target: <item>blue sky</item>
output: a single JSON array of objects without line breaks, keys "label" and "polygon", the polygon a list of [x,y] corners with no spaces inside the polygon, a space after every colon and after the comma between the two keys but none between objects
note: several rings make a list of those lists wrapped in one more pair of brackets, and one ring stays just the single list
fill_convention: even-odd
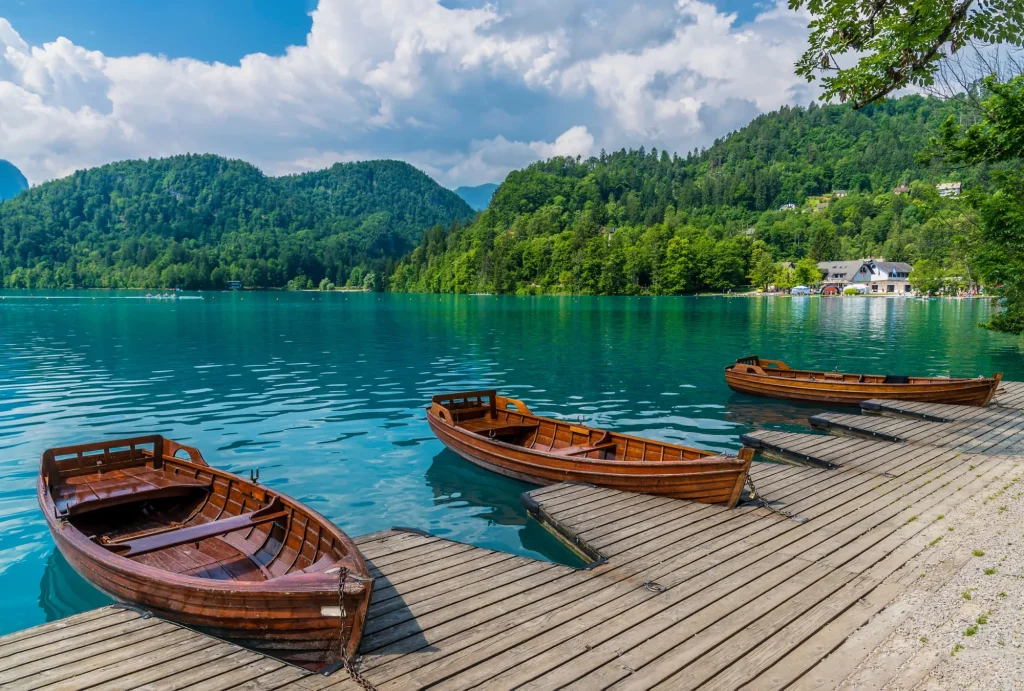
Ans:
[{"label": "blue sky", "polygon": [[101,0],[3,0],[0,4],[0,16],[5,16],[27,42],[33,45],[41,45],[63,35],[75,43],[117,57],[149,52],[173,57],[190,57],[205,61],[236,63],[247,54],[261,52],[276,55],[283,54],[286,47],[303,43],[312,25],[310,13],[317,6],[315,0]]},{"label": "blue sky", "polygon": [[683,152],[707,144],[764,111],[813,100],[815,92],[792,72],[805,41],[807,18],[779,5],[723,0],[716,5],[692,0],[499,0],[489,3],[472,0],[0,0],[0,154],[20,167],[34,184],[86,167],[120,159],[208,151],[249,160],[271,174],[295,172],[351,160],[382,157],[406,159],[448,186],[500,181],[508,171],[552,155],[590,155],[600,150],[643,145]]}]

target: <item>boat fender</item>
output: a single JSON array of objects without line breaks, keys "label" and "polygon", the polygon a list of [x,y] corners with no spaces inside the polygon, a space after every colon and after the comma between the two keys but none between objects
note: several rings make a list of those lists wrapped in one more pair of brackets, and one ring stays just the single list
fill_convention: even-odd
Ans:
[{"label": "boat fender", "polygon": [[521,493],[520,498],[520,504],[530,513],[539,513],[541,509],[541,505],[536,499],[532,497],[529,491]]},{"label": "boat fender", "polygon": [[740,441],[743,445],[754,449],[758,449],[763,448],[763,444],[762,444],[760,439],[750,435],[744,434],[740,436]]}]

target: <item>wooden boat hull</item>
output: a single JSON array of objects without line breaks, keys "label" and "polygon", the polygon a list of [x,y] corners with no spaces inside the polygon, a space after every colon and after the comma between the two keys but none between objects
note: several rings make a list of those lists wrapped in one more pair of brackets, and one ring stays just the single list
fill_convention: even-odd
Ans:
[{"label": "wooden boat hull", "polygon": [[814,379],[785,377],[756,365],[739,361],[725,369],[726,384],[734,391],[749,395],[823,404],[856,406],[866,400],[879,398],[973,406],[985,406],[992,400],[1001,377],[979,379],[907,378],[909,383],[886,383],[882,381],[856,381],[866,376],[874,379],[885,380],[882,375],[853,375],[825,372],[809,373],[815,375]]},{"label": "wooden boat hull", "polygon": [[[248,494],[247,500],[265,504],[276,499],[286,507],[288,530],[281,533],[281,559],[310,564],[310,569],[263,580],[218,580],[174,573],[157,566],[182,557],[155,550],[145,562],[112,553],[109,548],[90,539],[67,517],[61,517],[43,473],[37,483],[38,498],[57,548],[82,577],[115,600],[296,665],[319,671],[337,666],[345,655],[354,656],[358,649],[373,584],[356,548],[347,537],[320,515],[278,493],[217,470],[165,456],[166,465],[232,488],[224,496],[232,502],[241,496],[235,489]],[[352,550],[341,559],[328,562],[334,569],[316,570],[319,562],[316,551],[327,545]],[[275,523],[263,535],[255,528],[244,539],[271,544],[275,530],[285,530]],[[197,556],[204,549],[211,538],[197,542],[191,553]],[[263,571],[278,570],[278,564],[270,562],[260,567]],[[238,564],[218,564],[213,568],[240,569]],[[341,585],[341,566],[346,570],[345,584]],[[253,562],[243,566],[253,570]],[[302,542],[293,536],[303,535]]]},{"label": "wooden boat hull", "polygon": [[[734,506],[739,500],[750,464],[750,458],[727,457],[701,451],[629,437],[635,444],[634,449],[650,449],[647,459],[638,452],[635,459],[600,458],[596,452],[582,456],[561,456],[494,440],[445,420],[434,408],[428,410],[427,417],[432,430],[446,446],[464,459],[480,467],[505,476],[533,484],[544,485],[566,482],[587,483],[620,490],[674,497],[709,503],[719,503]],[[514,423],[525,421],[553,427],[567,427],[566,423],[516,412],[510,413]],[[655,460],[650,457],[664,448],[676,449],[677,459]],[[597,440],[604,432],[600,430],[571,426],[577,431],[586,429]],[[627,435],[614,435],[614,439],[623,440]],[[691,452],[687,459],[679,449]],[[519,402],[519,411],[526,408]],[[498,401],[513,400],[497,397]]]}]

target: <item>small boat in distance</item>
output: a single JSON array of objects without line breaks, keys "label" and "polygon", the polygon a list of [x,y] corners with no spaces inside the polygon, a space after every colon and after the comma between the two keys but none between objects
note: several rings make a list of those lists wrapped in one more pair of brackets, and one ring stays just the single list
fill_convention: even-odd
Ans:
[{"label": "small boat in distance", "polygon": [[468,461],[494,472],[534,484],[545,485],[563,482],[588,483],[614,489],[735,506],[741,497],[753,454],[751,450],[744,450],[739,457],[626,435],[534,415],[522,401],[497,395],[494,389],[437,395],[433,397],[426,414],[432,430],[447,447]]},{"label": "small boat in distance", "polygon": [[844,405],[857,405],[866,400],[878,398],[961,405],[984,406],[990,402],[998,387],[1002,375],[998,373],[991,378],[980,377],[974,378],[923,377],[845,373],[821,371],[793,370],[782,361],[762,359],[755,355],[739,359],[724,369],[727,385],[738,393],[816,403]]},{"label": "small boat in distance", "polygon": [[156,435],[49,449],[43,453],[37,487],[38,500],[59,551],[82,577],[113,598],[201,631],[314,671],[329,671],[357,653],[373,585],[362,557],[349,537],[320,515],[278,492],[208,466],[198,450]]}]

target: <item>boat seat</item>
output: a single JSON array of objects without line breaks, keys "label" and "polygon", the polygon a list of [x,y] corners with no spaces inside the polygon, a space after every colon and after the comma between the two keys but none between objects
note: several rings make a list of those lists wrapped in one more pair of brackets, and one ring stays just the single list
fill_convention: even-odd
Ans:
[{"label": "boat seat", "polygon": [[469,406],[451,409],[447,409],[449,413],[455,421],[461,421],[467,419],[473,419],[479,417],[482,413],[485,416],[490,413],[491,407],[483,404],[478,406]]},{"label": "boat seat", "polygon": [[596,451],[601,451],[611,449],[617,445],[613,442],[607,442],[591,445],[578,445],[551,449],[550,453],[558,455],[572,456],[581,455]]},{"label": "boat seat", "polygon": [[540,424],[510,424],[490,427],[481,427],[473,431],[480,435],[493,439],[503,437],[513,436],[527,432],[532,432],[538,428]]},{"label": "boat seat", "polygon": [[60,487],[54,501],[56,514],[61,517],[74,516],[104,508],[151,499],[186,496],[197,490],[209,490],[212,479],[198,479],[145,467],[122,469],[106,473],[68,478],[67,482]]},{"label": "boat seat", "polygon": [[116,543],[101,544],[113,553],[126,557],[132,557],[167,548],[200,541],[204,539],[258,526],[270,522],[287,518],[289,514],[277,496],[273,501],[265,507],[249,513],[229,517],[197,525],[171,530],[166,532]]}]

